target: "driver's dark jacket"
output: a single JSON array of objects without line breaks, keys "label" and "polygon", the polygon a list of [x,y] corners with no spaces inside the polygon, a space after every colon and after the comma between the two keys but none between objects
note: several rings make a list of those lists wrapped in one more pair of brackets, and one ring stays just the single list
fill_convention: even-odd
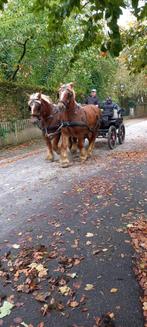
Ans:
[{"label": "driver's dark jacket", "polygon": [[97,97],[98,96],[91,97],[93,96],[88,96],[85,102],[85,104],[88,104],[99,105],[99,101]]},{"label": "driver's dark jacket", "polygon": [[106,102],[108,101],[104,102],[101,106],[101,108],[103,108],[105,112],[109,113],[110,115],[110,113],[113,114],[113,109],[117,108],[116,109],[118,108],[117,104],[112,102]]}]

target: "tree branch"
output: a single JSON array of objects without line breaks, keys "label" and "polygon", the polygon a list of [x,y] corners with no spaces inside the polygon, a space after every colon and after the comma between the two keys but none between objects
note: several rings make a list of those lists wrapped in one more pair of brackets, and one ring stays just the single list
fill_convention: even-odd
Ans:
[{"label": "tree branch", "polygon": [[29,39],[28,37],[22,45],[23,47],[23,51],[21,55],[19,61],[18,59],[18,63],[16,69],[13,73],[13,74],[10,78],[10,80],[14,81],[18,72],[20,68],[20,64],[25,55],[26,51],[26,47],[27,43],[29,40]]}]

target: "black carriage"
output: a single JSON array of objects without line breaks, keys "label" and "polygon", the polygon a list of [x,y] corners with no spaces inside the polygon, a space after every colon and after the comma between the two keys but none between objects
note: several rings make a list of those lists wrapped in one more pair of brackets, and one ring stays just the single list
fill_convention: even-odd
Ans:
[{"label": "black carriage", "polygon": [[114,111],[103,110],[99,133],[99,137],[107,138],[108,140],[108,145],[110,149],[114,149],[115,148],[117,144],[117,139],[118,141],[118,143],[121,144],[124,142],[125,138],[125,127],[123,121],[123,117],[124,109],[119,108],[116,109],[112,110]]}]

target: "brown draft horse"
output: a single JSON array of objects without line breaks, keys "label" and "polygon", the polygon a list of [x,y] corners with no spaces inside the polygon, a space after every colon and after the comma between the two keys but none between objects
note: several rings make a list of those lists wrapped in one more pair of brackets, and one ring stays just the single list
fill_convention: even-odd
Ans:
[{"label": "brown draft horse", "polygon": [[[45,139],[48,150],[46,159],[52,161],[54,160],[54,155],[53,151],[59,153],[58,145],[61,133],[60,131],[58,134],[58,128],[59,130],[61,124],[60,119],[60,110],[56,105],[52,103],[51,99],[47,96],[43,94],[39,93],[35,93],[31,95],[30,95],[28,103],[31,114],[32,115],[34,124],[35,123],[35,121],[42,131],[43,137]],[[52,142],[50,136],[54,135],[53,140]]]},{"label": "brown draft horse", "polygon": [[[96,137],[97,137],[100,125],[101,111],[97,106],[93,105],[88,105],[80,106],[76,103],[75,98],[75,93],[73,87],[73,83],[69,83],[60,87],[59,94],[59,101],[58,105],[62,112],[61,118],[64,123],[62,130],[61,158],[60,158],[62,166],[67,168],[69,165],[69,159],[67,153],[68,141],[69,137],[77,138],[78,142],[78,146],[80,151],[80,157],[82,161],[86,160],[88,156],[90,156],[94,147]],[[84,139],[87,138],[89,142],[89,145],[87,151],[84,147]]]}]

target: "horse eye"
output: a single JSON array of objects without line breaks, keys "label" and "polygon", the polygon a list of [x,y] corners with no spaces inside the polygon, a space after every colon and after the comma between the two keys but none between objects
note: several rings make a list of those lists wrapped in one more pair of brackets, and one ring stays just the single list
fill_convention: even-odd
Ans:
[{"label": "horse eye", "polygon": [[59,98],[59,92],[57,92],[57,98]]},{"label": "horse eye", "polygon": [[28,110],[31,111],[31,107],[29,105]]}]

